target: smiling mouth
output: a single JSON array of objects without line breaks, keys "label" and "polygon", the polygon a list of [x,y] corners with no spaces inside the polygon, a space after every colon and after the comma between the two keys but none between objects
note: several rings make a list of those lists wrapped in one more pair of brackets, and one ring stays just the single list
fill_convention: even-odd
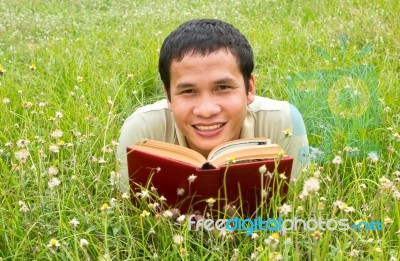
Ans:
[{"label": "smiling mouth", "polygon": [[204,131],[204,132],[217,130],[218,129],[225,125],[225,122],[224,124],[220,123],[219,124],[209,125],[210,126],[198,125],[193,125],[194,128],[200,131]]}]

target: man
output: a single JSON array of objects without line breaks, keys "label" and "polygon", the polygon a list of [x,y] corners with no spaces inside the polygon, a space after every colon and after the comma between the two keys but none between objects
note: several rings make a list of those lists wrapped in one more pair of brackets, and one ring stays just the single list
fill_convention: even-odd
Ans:
[{"label": "man", "polygon": [[165,99],[138,109],[127,119],[122,127],[117,156],[122,162],[120,171],[121,187],[123,191],[128,191],[128,176],[126,162],[126,147],[143,138],[153,139],[176,144],[193,149],[206,157],[213,148],[222,143],[236,139],[259,137],[266,137],[271,139],[273,143],[279,143],[289,155],[295,158],[292,174],[295,178],[301,170],[301,163],[297,160],[300,149],[308,144],[305,128],[301,115],[295,107],[289,103],[256,96],[255,78],[252,73],[254,66],[252,49],[245,37],[235,28],[229,24],[218,20],[206,19],[186,21],[169,35],[165,40],[160,51],[159,66],[159,72],[164,85]]}]

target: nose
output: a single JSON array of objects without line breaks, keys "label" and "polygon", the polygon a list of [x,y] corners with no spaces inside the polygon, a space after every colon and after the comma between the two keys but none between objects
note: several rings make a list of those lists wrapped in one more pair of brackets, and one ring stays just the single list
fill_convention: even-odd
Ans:
[{"label": "nose", "polygon": [[210,118],[214,116],[219,114],[221,112],[221,108],[219,104],[216,100],[211,97],[207,96],[203,96],[205,97],[199,97],[199,98],[193,108],[193,114],[199,117],[204,118]]}]

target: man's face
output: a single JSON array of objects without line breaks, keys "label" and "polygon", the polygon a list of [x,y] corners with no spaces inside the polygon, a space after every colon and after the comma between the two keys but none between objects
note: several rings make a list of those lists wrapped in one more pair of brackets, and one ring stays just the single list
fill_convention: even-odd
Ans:
[{"label": "man's face", "polygon": [[169,102],[169,108],[173,113],[177,125],[185,137],[189,148],[199,152],[205,156],[216,146],[225,142],[239,138],[241,129],[247,112],[247,105],[251,103],[254,99],[255,93],[255,84],[253,75],[249,81],[249,92],[246,93],[243,77],[235,57],[232,53],[224,49],[222,49],[205,56],[198,54],[188,54],[179,62],[175,60],[172,62],[170,70],[170,86],[171,99]]}]

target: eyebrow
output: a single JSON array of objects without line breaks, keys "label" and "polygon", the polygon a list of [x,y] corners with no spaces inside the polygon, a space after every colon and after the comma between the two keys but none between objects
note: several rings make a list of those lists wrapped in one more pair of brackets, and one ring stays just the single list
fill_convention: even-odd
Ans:
[{"label": "eyebrow", "polygon": [[183,83],[179,83],[176,87],[177,89],[181,89],[191,87],[195,86],[193,85],[195,84],[188,82],[181,82]]},{"label": "eyebrow", "polygon": [[[229,77],[224,77],[226,78],[219,79],[213,82],[213,84],[218,85],[231,83],[235,82],[234,79],[233,79]],[[180,89],[187,88],[195,86],[195,84],[190,82],[181,82],[175,87],[178,89]]]},{"label": "eyebrow", "polygon": [[229,77],[225,77],[227,78],[223,78],[215,81],[213,83],[218,85],[219,84],[225,84],[235,82],[234,79],[233,79]]}]

